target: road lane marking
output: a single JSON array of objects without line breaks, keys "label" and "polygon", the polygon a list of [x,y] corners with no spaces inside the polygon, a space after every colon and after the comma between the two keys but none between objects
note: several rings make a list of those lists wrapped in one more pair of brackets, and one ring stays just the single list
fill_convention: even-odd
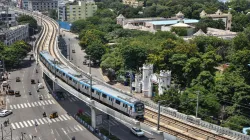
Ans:
[{"label": "road lane marking", "polygon": [[10,109],[13,109],[12,105],[10,105]]},{"label": "road lane marking", "polygon": [[56,103],[52,100],[50,101],[54,104]]},{"label": "road lane marking", "polygon": [[74,124],[74,128],[76,131],[80,131],[79,130]]},{"label": "road lane marking", "polygon": [[51,134],[54,134],[53,129],[51,129]]},{"label": "road lane marking", "polygon": [[30,103],[27,103],[28,106],[31,107]]},{"label": "road lane marking", "polygon": [[52,103],[49,99],[48,102],[49,104],[53,104]]},{"label": "road lane marking", "polygon": [[61,127],[62,131],[66,134],[64,135],[67,135],[67,132],[62,128]]},{"label": "road lane marking", "polygon": [[37,102],[34,102],[35,106],[38,106]]},{"label": "road lane marking", "polygon": [[36,118],[35,121],[36,121],[39,126],[40,124]]},{"label": "road lane marking", "polygon": [[15,125],[12,123],[11,124],[12,128],[15,129],[16,129]]},{"label": "road lane marking", "polygon": [[24,108],[23,104],[20,104],[21,108]]},{"label": "road lane marking", "polygon": [[25,102],[24,105],[26,109],[27,107],[26,103]]},{"label": "road lane marking", "polygon": [[28,127],[27,123],[24,121],[23,122],[26,127]]},{"label": "road lane marking", "polygon": [[17,104],[17,108],[20,108],[19,104]]},{"label": "road lane marking", "polygon": [[79,125],[77,125],[80,130],[82,131],[84,129]]},{"label": "road lane marking", "polygon": [[17,128],[21,128],[20,127],[16,121],[15,125],[16,123]]},{"label": "road lane marking", "polygon": [[43,101],[40,102],[42,103],[40,104],[45,105]]},{"label": "road lane marking", "polygon": [[69,127],[72,132],[76,132],[76,130],[74,128],[70,127]]},{"label": "road lane marking", "polygon": [[48,93],[47,97],[50,98],[50,95]]},{"label": "road lane marking", "polygon": [[31,105],[32,107],[36,107],[35,106],[32,102]]},{"label": "road lane marking", "polygon": [[71,118],[67,115],[65,115],[67,119],[68,117],[69,121]]},{"label": "road lane marking", "polygon": [[70,132],[70,131],[68,127],[66,127],[66,128],[68,132],[69,134]]},{"label": "road lane marking", "polygon": [[44,123],[41,119],[37,119],[42,123],[40,124],[44,124]]},{"label": "road lane marking", "polygon": [[47,106],[48,104],[48,102],[46,100],[44,101]]},{"label": "road lane marking", "polygon": [[42,106],[42,104],[38,101],[39,106]]},{"label": "road lane marking", "polygon": [[61,115],[65,121],[66,120],[68,119],[66,118],[62,115]]},{"label": "road lane marking", "polygon": [[58,117],[62,122],[63,120],[61,116]]},{"label": "road lane marking", "polygon": [[29,120],[27,121],[30,126],[32,126],[31,122]]},{"label": "road lane marking", "polygon": [[16,105],[13,105],[14,109],[17,109]]},{"label": "road lane marking", "polygon": [[47,118],[42,118],[45,123],[48,123],[46,119]]},{"label": "road lane marking", "polygon": [[20,126],[23,128],[24,127],[22,123],[23,122],[19,122]]},{"label": "road lane marking", "polygon": [[50,119],[54,122],[56,122],[56,120],[54,119]]},{"label": "road lane marking", "polygon": [[46,118],[49,123],[52,123],[52,121],[48,118]]},{"label": "road lane marking", "polygon": [[69,97],[69,101],[72,102],[74,102],[70,99]]},{"label": "road lane marking", "polygon": [[32,119],[31,121],[34,126],[35,124],[35,123]]},{"label": "road lane marking", "polygon": [[[60,136],[57,130],[55,129],[56,132],[58,136]],[[55,138],[55,140],[56,140],[56,139]]]}]

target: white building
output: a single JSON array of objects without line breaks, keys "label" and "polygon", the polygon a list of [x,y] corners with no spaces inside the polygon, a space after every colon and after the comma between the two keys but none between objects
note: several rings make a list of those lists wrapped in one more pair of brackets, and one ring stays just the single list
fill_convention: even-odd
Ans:
[{"label": "white building", "polygon": [[17,41],[22,40],[24,40],[28,38],[29,36],[29,25],[27,24],[23,25],[20,25],[12,27],[8,28],[10,29],[5,29],[0,32],[0,41],[4,43],[6,45],[10,45]]},{"label": "white building", "polygon": [[47,11],[51,9],[57,9],[58,7],[58,1],[56,0],[28,0],[28,10],[33,11]]},{"label": "white building", "polygon": [[60,2],[58,5],[58,14],[59,20],[63,21],[67,21],[66,12],[66,3],[64,2]]}]

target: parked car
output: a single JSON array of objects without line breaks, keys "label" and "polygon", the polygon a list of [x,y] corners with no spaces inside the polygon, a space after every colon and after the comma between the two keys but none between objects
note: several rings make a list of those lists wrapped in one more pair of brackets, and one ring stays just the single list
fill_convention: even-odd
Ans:
[{"label": "parked car", "polygon": [[15,91],[15,97],[20,97],[21,96],[20,91]]},{"label": "parked car", "polygon": [[20,82],[20,80],[21,82],[20,77],[16,77],[16,82]]},{"label": "parked car", "polygon": [[72,53],[75,53],[75,50],[73,48]]},{"label": "parked car", "polygon": [[0,116],[3,117],[7,116],[11,114],[12,114],[12,110],[3,110],[0,112]]},{"label": "parked car", "polygon": [[131,130],[132,133],[139,137],[142,136],[144,136],[144,132],[140,129],[136,127],[132,127]]}]

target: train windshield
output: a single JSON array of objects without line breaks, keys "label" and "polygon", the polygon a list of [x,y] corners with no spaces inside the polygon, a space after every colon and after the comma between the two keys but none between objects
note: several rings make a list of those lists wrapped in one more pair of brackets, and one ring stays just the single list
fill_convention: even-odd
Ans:
[{"label": "train windshield", "polygon": [[139,103],[135,105],[136,112],[144,112],[144,104],[140,103]]}]

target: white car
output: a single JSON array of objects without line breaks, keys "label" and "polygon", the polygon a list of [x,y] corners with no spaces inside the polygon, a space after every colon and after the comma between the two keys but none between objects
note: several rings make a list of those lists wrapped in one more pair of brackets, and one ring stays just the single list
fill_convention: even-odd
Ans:
[{"label": "white car", "polygon": [[43,89],[44,87],[43,83],[39,83],[38,85],[38,89]]},{"label": "white car", "polygon": [[11,114],[12,114],[12,110],[3,110],[0,112],[0,116],[3,117],[7,116]]},{"label": "white car", "polygon": [[144,136],[144,132],[140,129],[136,127],[132,127],[131,130],[131,132],[135,134],[136,136],[141,137],[139,136]]}]

